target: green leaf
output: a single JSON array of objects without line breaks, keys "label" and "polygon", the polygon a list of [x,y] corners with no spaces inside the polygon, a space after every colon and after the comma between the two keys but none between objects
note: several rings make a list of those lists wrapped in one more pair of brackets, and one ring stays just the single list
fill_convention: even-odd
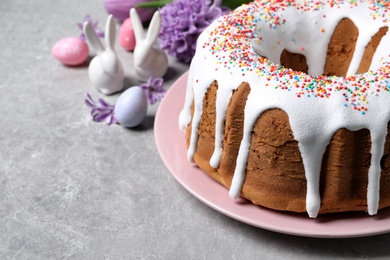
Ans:
[{"label": "green leaf", "polygon": [[244,4],[246,4],[250,2],[249,0],[223,0],[222,5],[227,7],[233,10],[240,6]]},{"label": "green leaf", "polygon": [[159,8],[165,6],[167,4],[172,2],[174,0],[155,0],[157,1],[141,3],[137,5],[136,6],[136,7],[145,8]]}]

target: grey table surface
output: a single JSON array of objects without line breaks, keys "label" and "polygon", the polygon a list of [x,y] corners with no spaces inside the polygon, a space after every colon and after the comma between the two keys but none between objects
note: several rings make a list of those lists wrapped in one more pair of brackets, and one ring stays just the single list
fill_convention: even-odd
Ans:
[{"label": "grey table surface", "polygon": [[[50,51],[55,42],[67,36],[77,36],[81,33],[76,26],[88,13],[103,26],[107,16],[102,1],[54,0],[0,0],[0,106],[1,110],[0,117],[0,259],[288,259],[321,259],[390,258],[390,234],[348,239],[325,239],[300,237],[277,233],[250,226],[230,218],[210,208],[188,193],[174,178],[163,163],[156,148],[154,137],[154,118],[159,104],[149,107],[147,117],[140,127],[132,129],[92,122],[83,101],[86,91],[96,98],[102,97],[113,104],[119,95],[104,97],[91,86],[87,74],[87,66],[75,67],[63,66],[51,56]],[[125,67],[127,86],[136,85],[132,64],[132,53],[124,51],[118,44],[117,52]],[[164,83],[167,89],[188,67],[171,58],[169,72]]]}]

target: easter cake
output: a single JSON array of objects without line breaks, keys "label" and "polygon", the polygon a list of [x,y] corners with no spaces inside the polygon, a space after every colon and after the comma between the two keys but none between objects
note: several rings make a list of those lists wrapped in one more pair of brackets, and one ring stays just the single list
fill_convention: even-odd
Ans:
[{"label": "easter cake", "polygon": [[307,212],[310,217],[315,217],[320,213],[355,211],[365,211],[374,216],[379,209],[390,206],[390,144],[388,134],[390,115],[390,56],[388,26],[390,22],[390,4],[386,1],[295,1],[271,0],[258,1],[242,6],[229,14],[218,19],[207,28],[198,39],[196,53],[190,66],[185,103],[179,119],[180,126],[186,133],[189,160],[195,162],[203,171],[229,189],[229,194],[231,198],[243,197],[258,205],[278,210],[298,212]]}]

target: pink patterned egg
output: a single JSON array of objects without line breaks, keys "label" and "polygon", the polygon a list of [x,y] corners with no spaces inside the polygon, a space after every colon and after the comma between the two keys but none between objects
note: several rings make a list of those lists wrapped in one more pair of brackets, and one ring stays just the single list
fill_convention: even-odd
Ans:
[{"label": "pink patterned egg", "polygon": [[128,17],[122,24],[119,33],[119,42],[123,48],[124,48],[129,51],[133,51],[135,47],[136,42],[133,28],[130,17],[129,19]]},{"label": "pink patterned egg", "polygon": [[66,65],[73,66],[79,65],[83,63],[87,60],[89,53],[88,45],[81,39],[77,37],[69,37],[60,40],[54,45],[51,51],[52,55],[58,60],[62,63]]}]

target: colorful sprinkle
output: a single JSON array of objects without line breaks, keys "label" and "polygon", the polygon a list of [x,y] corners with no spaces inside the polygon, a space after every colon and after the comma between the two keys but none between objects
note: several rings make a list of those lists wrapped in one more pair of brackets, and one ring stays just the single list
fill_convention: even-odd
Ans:
[{"label": "colorful sprinkle", "polygon": [[[243,77],[246,71],[250,71],[261,77],[266,77],[267,81],[277,81],[276,89],[294,91],[297,98],[328,98],[336,92],[340,92],[344,99],[344,107],[350,107],[363,115],[366,114],[369,97],[369,93],[375,94],[382,91],[390,92],[389,72],[390,64],[386,64],[376,72],[370,72],[346,77],[326,76],[311,76],[299,71],[295,71],[273,63],[252,50],[252,42],[261,45],[263,39],[257,35],[261,28],[257,25],[260,21],[267,24],[271,30],[290,22],[277,15],[277,11],[291,6],[302,12],[318,11],[327,6],[339,8],[347,2],[353,9],[358,3],[369,2],[372,19],[381,19],[386,22],[390,17],[390,12],[386,12],[390,7],[390,1],[337,0],[331,1],[314,1],[308,0],[301,4],[292,1],[267,0],[263,1],[257,1],[219,19],[219,24],[209,35],[211,40],[202,47],[209,50],[216,59],[217,65],[229,69],[233,67],[241,68]],[[277,40],[273,46],[276,50],[281,43]],[[291,38],[291,42],[296,42],[296,38]],[[325,28],[321,28],[321,32],[325,33]],[[303,45],[301,51],[306,50]],[[323,15],[324,20],[327,15]],[[227,55],[221,57],[221,54]]]}]

